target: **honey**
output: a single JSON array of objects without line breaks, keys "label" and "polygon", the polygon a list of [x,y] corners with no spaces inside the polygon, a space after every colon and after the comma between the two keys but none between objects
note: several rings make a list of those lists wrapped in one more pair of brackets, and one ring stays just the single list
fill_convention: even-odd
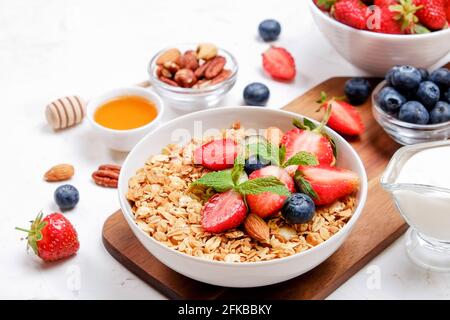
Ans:
[{"label": "honey", "polygon": [[108,101],[95,110],[94,118],[95,122],[109,129],[122,130],[126,130],[138,128],[144,126],[154,120],[157,115],[157,109],[154,103],[140,96],[121,96]]}]

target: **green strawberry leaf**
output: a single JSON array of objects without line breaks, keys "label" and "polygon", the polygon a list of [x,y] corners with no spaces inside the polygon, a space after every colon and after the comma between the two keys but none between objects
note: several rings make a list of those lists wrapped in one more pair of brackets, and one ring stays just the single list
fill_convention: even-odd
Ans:
[{"label": "green strawberry leaf", "polygon": [[309,129],[303,122],[296,118],[294,118],[292,123],[293,123],[294,126],[302,130],[309,130]]},{"label": "green strawberry leaf", "polygon": [[295,173],[294,178],[294,180],[302,192],[306,194],[315,199],[317,199],[319,198],[317,194],[309,182],[302,176],[301,172],[297,170]]},{"label": "green strawberry leaf", "polygon": [[210,172],[190,184],[194,187],[200,185],[212,188],[218,192],[224,192],[229,190],[233,188],[234,186],[232,175],[232,170],[222,170],[224,171]]},{"label": "green strawberry leaf", "polygon": [[269,192],[284,196],[288,196],[291,194],[286,187],[283,182],[281,182],[278,178],[271,176],[263,177],[245,181],[234,188],[236,191],[243,195],[254,194],[259,194],[265,192]]},{"label": "green strawberry leaf", "polygon": [[315,166],[319,164],[317,157],[313,154],[308,152],[301,151],[296,154],[283,164],[283,168],[292,165],[300,165]]},{"label": "green strawberry leaf", "polygon": [[310,120],[306,118],[304,118],[303,121],[304,126],[308,127],[311,131],[312,131],[317,128],[317,125],[315,124]]}]

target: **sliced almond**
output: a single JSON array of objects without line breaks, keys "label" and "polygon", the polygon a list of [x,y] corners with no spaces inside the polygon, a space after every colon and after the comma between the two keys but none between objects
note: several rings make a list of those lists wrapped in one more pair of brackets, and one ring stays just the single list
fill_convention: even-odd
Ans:
[{"label": "sliced almond", "polygon": [[245,220],[244,223],[244,227],[248,235],[252,238],[258,241],[268,241],[269,239],[270,234],[270,230],[266,222],[260,217],[254,214],[249,214]]}]

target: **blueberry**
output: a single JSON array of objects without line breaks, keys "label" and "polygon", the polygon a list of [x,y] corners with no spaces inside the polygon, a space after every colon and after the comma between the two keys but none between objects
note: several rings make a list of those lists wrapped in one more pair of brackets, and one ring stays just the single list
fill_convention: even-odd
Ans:
[{"label": "blueberry", "polygon": [[287,199],[284,203],[281,212],[286,221],[291,224],[300,224],[305,223],[309,221],[313,218],[315,211],[315,205],[313,201],[310,197],[305,194],[299,193],[295,193],[290,196]]},{"label": "blueberry", "polygon": [[400,91],[406,92],[410,91],[415,92],[419,86],[419,85],[422,80],[422,76],[420,72],[417,68],[408,65],[404,65],[397,68],[392,72],[390,79],[392,86],[396,89]]},{"label": "blueberry", "polygon": [[420,72],[422,77],[422,81],[424,81],[428,80],[429,74],[428,70],[427,70],[423,68],[418,68],[419,72]]},{"label": "blueberry", "polygon": [[442,98],[446,100],[446,101],[450,103],[450,88],[449,88],[443,92],[443,96]]},{"label": "blueberry", "polygon": [[68,184],[67,185],[63,185],[57,188],[54,193],[54,199],[57,204],[61,210],[69,210],[74,208],[77,204],[79,200],[79,193],[77,189],[73,186]]},{"label": "blueberry", "polygon": [[392,74],[401,66],[397,65],[393,67],[389,70],[388,71],[385,76],[385,78],[387,86],[392,86],[392,80],[391,82],[392,76]]},{"label": "blueberry", "polygon": [[446,68],[439,68],[431,73],[430,77],[430,81],[434,82],[437,85],[442,89],[444,90],[450,88],[450,70]]},{"label": "blueberry", "polygon": [[450,104],[446,102],[442,101],[439,101],[433,109],[431,110],[430,115],[430,123],[435,124],[450,121]]},{"label": "blueberry", "polygon": [[269,161],[257,155],[250,155],[245,161],[244,169],[247,174],[248,175],[249,175],[254,171],[258,170],[269,165]]},{"label": "blueberry", "polygon": [[402,105],[406,102],[406,98],[398,92],[398,91],[391,87],[384,87],[378,94],[376,98],[376,100],[378,104],[385,112],[390,113],[397,113]]},{"label": "blueberry", "polygon": [[399,112],[398,118],[402,121],[415,124],[428,124],[430,116],[427,110],[420,102],[416,101],[409,101],[402,105]]},{"label": "blueberry", "polygon": [[281,32],[281,26],[279,22],[275,20],[271,19],[269,19],[262,21],[259,25],[258,30],[260,35],[263,40],[267,42],[269,41],[273,41],[277,39]]},{"label": "blueberry", "polygon": [[245,101],[248,105],[257,106],[264,106],[267,102],[269,98],[270,94],[270,92],[267,86],[261,83],[256,82],[250,84],[246,86],[244,90],[243,95]]},{"label": "blueberry", "polygon": [[436,104],[439,100],[440,96],[440,90],[438,86],[432,82],[430,81],[425,81],[420,84],[417,92],[416,95],[420,102],[429,110],[431,110]]},{"label": "blueberry", "polygon": [[356,77],[346,81],[344,91],[345,89],[345,94],[349,102],[353,105],[360,105],[364,103],[370,95],[371,87],[370,82],[365,79]]}]

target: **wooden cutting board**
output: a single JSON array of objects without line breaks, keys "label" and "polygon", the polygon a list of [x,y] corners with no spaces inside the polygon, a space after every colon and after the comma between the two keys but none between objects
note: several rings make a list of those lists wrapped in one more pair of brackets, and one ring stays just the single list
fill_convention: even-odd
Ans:
[{"label": "wooden cutting board", "polygon": [[[150,254],[140,243],[131,231],[119,210],[106,220],[103,230],[103,242],[109,253],[132,272],[171,299],[206,299],[237,298],[268,299],[323,299],[331,293],[399,237],[408,228],[404,221],[396,211],[388,193],[382,190],[379,183],[380,176],[389,160],[399,145],[389,138],[375,121],[372,115],[370,100],[365,105],[358,107],[367,130],[360,138],[348,139],[361,157],[367,171],[369,182],[368,198],[363,212],[350,235],[340,249],[322,264],[307,273],[296,278],[279,284],[259,288],[241,289],[226,288],[209,285],[190,279],[166,267]],[[323,90],[330,96],[342,96],[344,84],[348,78],[340,77],[330,79],[313,88],[287,105],[283,109],[317,119],[321,118],[322,114],[316,112],[317,106],[315,102]],[[378,80],[373,80],[374,86]]]}]

